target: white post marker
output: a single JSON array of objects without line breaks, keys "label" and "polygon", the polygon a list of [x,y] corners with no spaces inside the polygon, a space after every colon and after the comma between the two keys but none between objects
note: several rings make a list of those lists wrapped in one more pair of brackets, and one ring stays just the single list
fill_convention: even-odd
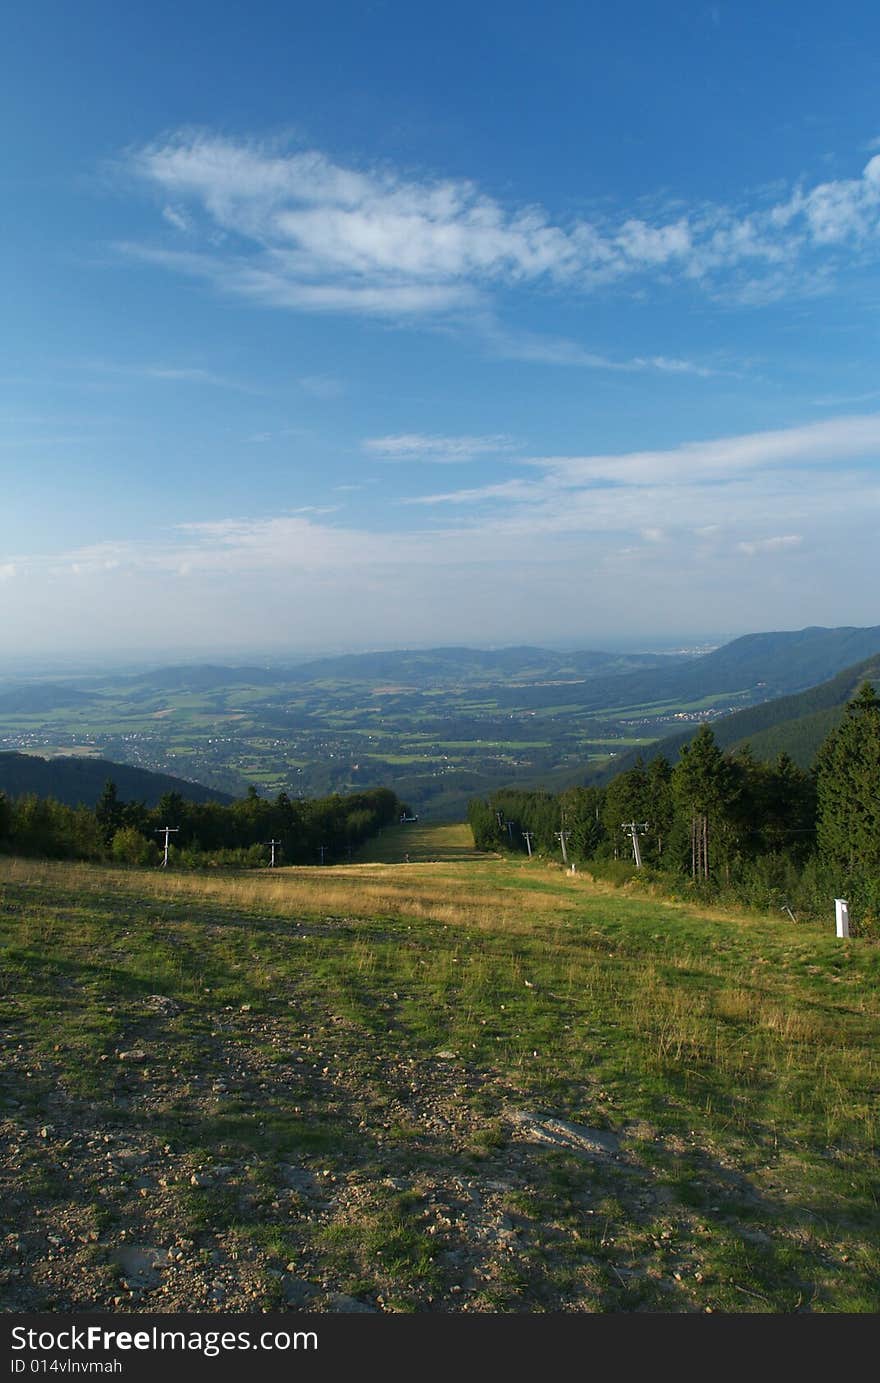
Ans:
[{"label": "white post marker", "polygon": [[845,899],[835,898],[836,922],[836,936],[839,938],[848,938],[850,934],[849,927],[848,902]]}]

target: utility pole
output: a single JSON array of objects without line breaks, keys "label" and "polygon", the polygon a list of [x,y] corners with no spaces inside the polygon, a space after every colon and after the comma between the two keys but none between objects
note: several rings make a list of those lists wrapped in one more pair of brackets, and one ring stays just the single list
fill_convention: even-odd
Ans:
[{"label": "utility pole", "polygon": [[534,833],[530,831],[523,831],[522,834],[527,844],[528,856],[532,858],[532,848],[531,843]]},{"label": "utility pole", "polygon": [[621,823],[622,829],[631,837],[635,864],[637,869],[642,869],[642,861],[639,843],[639,834],[644,834],[648,829],[649,823],[645,822],[639,823],[633,821]]},{"label": "utility pole", "polygon": [[160,834],[164,834],[165,838],[164,845],[164,855],[161,867],[167,868],[169,863],[169,842],[170,834],[179,831],[179,828],[172,828],[167,825],[161,828],[155,828],[154,833]]},{"label": "utility pole", "polygon": [[273,839],[268,842],[263,842],[264,845],[270,847],[271,850],[270,867],[275,867],[276,863],[276,847],[281,847],[281,841]]},{"label": "utility pole", "polygon": [[508,820],[506,823],[507,831],[508,829],[509,840],[512,848],[513,840],[513,822]]},{"label": "utility pole", "polygon": [[327,847],[323,845],[319,846],[320,856],[320,862],[323,867],[325,860],[325,851]]},{"label": "utility pole", "polygon": [[556,839],[560,840],[563,861],[565,865],[568,865],[568,860],[566,843],[570,836],[570,831],[563,830],[554,834]]}]

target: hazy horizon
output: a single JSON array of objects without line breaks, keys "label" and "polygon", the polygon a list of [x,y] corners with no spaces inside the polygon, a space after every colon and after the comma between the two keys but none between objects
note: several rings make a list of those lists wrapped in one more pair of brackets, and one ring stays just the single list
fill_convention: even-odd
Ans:
[{"label": "hazy horizon", "polygon": [[[23,681],[30,677],[100,677],[104,675],[139,673],[180,666],[197,666],[285,668],[319,660],[357,656],[464,649],[476,652],[501,652],[521,647],[536,648],[563,655],[569,653],[655,654],[699,656],[751,635],[803,631],[768,629],[714,635],[697,634],[665,640],[633,639],[600,641],[593,639],[559,640],[483,641],[453,640],[440,642],[336,646],[329,645],[310,649],[267,648],[216,649],[194,652],[183,647],[148,651],[124,649],[111,654],[84,650],[66,656],[50,653],[25,655],[0,659],[0,681]],[[844,626],[840,628],[869,628],[874,626]]]}]

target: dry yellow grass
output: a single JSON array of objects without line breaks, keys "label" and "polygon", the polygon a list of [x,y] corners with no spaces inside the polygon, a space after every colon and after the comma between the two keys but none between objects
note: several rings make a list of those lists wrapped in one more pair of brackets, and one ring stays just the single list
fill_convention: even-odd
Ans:
[{"label": "dry yellow grass", "polygon": [[[325,867],[305,866],[235,872],[187,871],[103,867],[88,863],[0,857],[0,881],[69,887],[92,894],[116,891],[145,898],[203,901],[214,899],[222,906],[282,915],[317,915],[367,919],[389,915],[422,918],[450,925],[514,932],[530,930],[536,923],[562,922],[591,899],[647,901],[656,891],[623,889],[583,871],[572,874],[547,861],[474,854],[470,858],[458,856],[448,861],[351,864]],[[667,909],[706,921],[736,919],[740,924],[766,927],[766,917],[741,910],[725,910],[656,896],[656,901]],[[456,848],[462,843],[457,837],[449,843]]]},{"label": "dry yellow grass", "polygon": [[575,910],[584,893],[596,891],[585,879],[551,872],[545,888],[524,887],[523,866],[493,860],[491,871],[481,871],[478,880],[469,865],[415,864],[407,866],[372,864],[319,868],[297,867],[233,874],[184,873],[172,871],[102,868],[89,864],[3,858],[0,862],[0,881],[61,887],[85,894],[117,892],[144,898],[204,901],[216,900],[219,906],[282,915],[316,915],[371,919],[384,916],[405,916],[460,926],[517,931],[530,929],[537,922],[555,922]]}]

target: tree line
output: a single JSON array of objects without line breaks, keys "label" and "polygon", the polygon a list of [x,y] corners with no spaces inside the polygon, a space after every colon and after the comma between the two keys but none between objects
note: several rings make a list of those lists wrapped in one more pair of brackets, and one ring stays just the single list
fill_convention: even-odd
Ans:
[{"label": "tree line", "polygon": [[575,787],[558,794],[507,789],[470,802],[469,819],[478,848],[562,855],[563,838],[569,858],[589,865],[592,871],[625,878],[635,867],[634,831],[644,872],[706,896],[727,894],[749,905],[827,915],[830,896],[848,896],[867,918],[880,915],[880,701],[867,681],[847,707],[843,720],[822,742],[811,773],[803,771],[783,752],[771,764],[757,759],[748,746],[724,753],[709,726],[703,725],[672,766],[664,757],[637,763],[602,787]]},{"label": "tree line", "polygon": [[255,867],[266,863],[270,855],[265,843],[276,840],[276,862],[287,864],[333,863],[347,860],[357,847],[408,810],[391,789],[381,788],[311,800],[292,799],[283,792],[273,800],[262,799],[252,787],[246,797],[229,804],[189,802],[178,792],[165,793],[151,810],[141,802],[121,801],[115,783],[109,779],[95,808],[69,805],[30,793],[11,799],[0,793],[0,850],[15,854],[144,865],[161,862],[160,831],[167,826],[177,829],[171,838],[173,863],[182,866],[217,865]]}]

